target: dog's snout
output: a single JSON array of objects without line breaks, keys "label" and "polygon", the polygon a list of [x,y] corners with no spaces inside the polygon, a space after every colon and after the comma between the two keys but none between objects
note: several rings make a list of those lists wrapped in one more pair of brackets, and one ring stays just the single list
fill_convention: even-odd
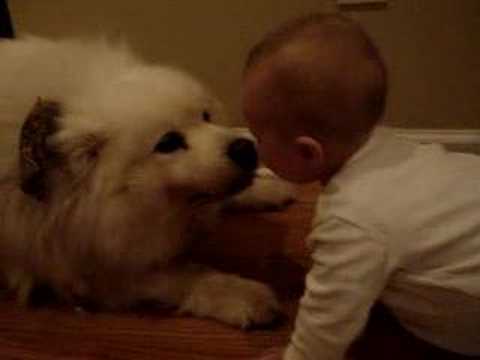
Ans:
[{"label": "dog's snout", "polygon": [[239,138],[230,143],[228,147],[227,154],[230,159],[243,170],[248,171],[252,171],[257,167],[258,161],[258,156],[253,141],[243,138]]}]

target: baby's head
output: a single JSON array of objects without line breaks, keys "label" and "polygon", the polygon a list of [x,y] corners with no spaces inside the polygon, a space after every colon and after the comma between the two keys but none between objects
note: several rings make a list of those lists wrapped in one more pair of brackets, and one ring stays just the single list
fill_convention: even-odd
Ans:
[{"label": "baby's head", "polygon": [[387,90],[387,76],[384,64],[375,46],[360,26],[353,21],[340,15],[315,14],[288,22],[268,35],[250,51],[244,75],[243,107],[248,124],[259,141],[259,150],[266,164],[281,176],[291,181],[304,182],[319,180],[326,183],[331,177],[366,140],[383,115]]}]

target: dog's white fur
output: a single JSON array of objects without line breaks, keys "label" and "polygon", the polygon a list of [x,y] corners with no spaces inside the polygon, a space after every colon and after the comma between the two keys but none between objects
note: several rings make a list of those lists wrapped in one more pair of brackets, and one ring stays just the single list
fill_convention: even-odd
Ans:
[{"label": "dog's white fur", "polygon": [[[0,269],[10,288],[24,301],[37,283],[47,283],[65,300],[75,302],[77,298],[87,299],[109,309],[125,308],[143,300],[153,300],[178,306],[181,311],[212,318],[240,327],[271,321],[279,306],[272,291],[262,283],[218,272],[210,268],[191,263],[182,256],[195,224],[227,197],[230,185],[243,174],[226,155],[227,146],[240,136],[239,131],[221,126],[223,116],[220,104],[192,77],[176,69],[145,64],[124,47],[111,45],[103,41],[54,41],[31,37],[19,40],[0,42]],[[60,105],[59,130],[48,138],[46,146],[62,156],[62,164],[47,170],[48,199],[40,200],[21,190],[19,142],[21,128],[38,97],[55,101]],[[279,205],[292,196],[290,187],[270,174],[263,173],[256,179],[263,195],[255,196],[255,187],[229,201],[249,207]],[[169,153],[153,152],[155,145],[168,131],[177,131],[185,137],[189,148]],[[203,122],[202,115],[206,110],[211,114],[212,123]],[[216,203],[194,202],[199,193],[204,197]]]}]

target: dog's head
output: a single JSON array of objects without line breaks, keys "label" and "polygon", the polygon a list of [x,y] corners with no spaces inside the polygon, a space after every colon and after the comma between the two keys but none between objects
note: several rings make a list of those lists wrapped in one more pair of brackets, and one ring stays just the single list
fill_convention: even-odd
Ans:
[{"label": "dog's head", "polygon": [[103,196],[132,195],[140,201],[146,200],[153,201],[166,196],[189,201],[220,197],[240,190],[249,184],[257,164],[257,155],[253,141],[247,136],[233,129],[221,126],[223,113],[220,105],[198,82],[181,72],[164,68],[138,68],[113,84],[99,84],[98,88],[62,103],[44,100],[39,100],[24,123],[20,143],[20,178],[23,191],[41,201],[48,201],[51,197],[66,196],[79,189],[90,194],[99,194]]}]

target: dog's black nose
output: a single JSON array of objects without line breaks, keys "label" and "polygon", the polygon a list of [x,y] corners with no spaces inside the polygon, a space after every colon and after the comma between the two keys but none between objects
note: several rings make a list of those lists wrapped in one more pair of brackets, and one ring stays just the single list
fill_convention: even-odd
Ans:
[{"label": "dog's black nose", "polygon": [[255,148],[255,144],[251,140],[240,138],[235,140],[228,146],[227,153],[228,157],[237,165],[244,171],[252,171],[256,169],[258,163],[258,159],[257,152]]}]

